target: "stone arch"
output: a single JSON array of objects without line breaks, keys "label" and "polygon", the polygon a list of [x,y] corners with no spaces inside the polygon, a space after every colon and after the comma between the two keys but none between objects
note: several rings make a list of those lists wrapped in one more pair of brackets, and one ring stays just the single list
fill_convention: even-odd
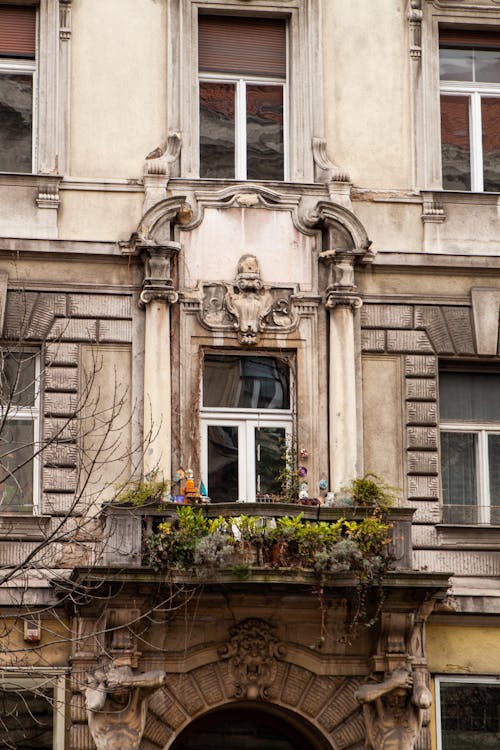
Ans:
[{"label": "stone arch", "polygon": [[[336,750],[363,750],[365,737],[361,711],[354,697],[354,693],[360,684],[360,680],[354,677],[319,675],[301,665],[279,659],[277,663],[275,677],[269,689],[269,700],[253,701],[255,705],[265,705],[267,709],[286,712],[311,727],[324,744],[317,746]],[[145,750],[170,750],[175,740],[193,721],[206,714],[240,702],[235,697],[235,682],[227,661],[220,660],[199,665],[184,673],[170,674],[166,686],[155,693],[150,702],[148,718],[141,747]]]}]

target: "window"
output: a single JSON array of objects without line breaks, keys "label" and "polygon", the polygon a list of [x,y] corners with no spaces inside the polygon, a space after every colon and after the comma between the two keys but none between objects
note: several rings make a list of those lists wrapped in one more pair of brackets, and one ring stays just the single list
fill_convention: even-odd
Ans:
[{"label": "window", "polygon": [[500,192],[500,33],[445,31],[440,33],[441,126],[443,189]]},{"label": "window", "polygon": [[243,501],[255,501],[280,492],[279,475],[283,467],[283,453],[285,442],[291,435],[292,421],[290,382],[290,361],[276,356],[224,355],[206,353],[204,361],[203,391],[201,415],[202,449],[202,475],[212,502]]},{"label": "window", "polygon": [[64,750],[64,677],[27,677],[8,674],[4,672],[0,684],[0,747],[21,750]]},{"label": "window", "polygon": [[437,677],[437,696],[438,750],[487,750],[498,746],[498,739],[500,731],[500,683],[498,679],[458,677]]},{"label": "window", "polygon": [[38,381],[38,359],[35,353],[9,351],[1,354],[0,395],[0,511],[32,512],[36,497],[38,461],[33,458],[39,438],[39,419],[37,385]]},{"label": "window", "polygon": [[443,521],[452,523],[500,524],[500,372],[466,372],[441,371],[440,376],[441,460],[442,468],[443,508]]},{"label": "window", "polygon": [[0,172],[34,172],[34,148],[36,85],[36,8],[13,5],[0,5]]},{"label": "window", "polygon": [[283,180],[286,172],[284,142],[285,135],[286,85],[286,24],[282,19],[232,17],[200,15],[198,24],[200,121],[200,177],[269,180]]}]

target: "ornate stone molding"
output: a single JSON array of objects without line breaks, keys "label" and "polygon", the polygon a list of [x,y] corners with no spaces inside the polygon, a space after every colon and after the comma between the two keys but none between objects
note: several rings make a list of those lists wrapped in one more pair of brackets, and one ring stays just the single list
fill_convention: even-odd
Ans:
[{"label": "ornate stone molding", "polygon": [[408,7],[407,16],[409,24],[409,46],[410,56],[413,60],[420,61],[422,52],[421,41],[421,29],[423,16],[422,5],[422,0],[409,0]]},{"label": "ornate stone molding", "polygon": [[129,241],[120,243],[121,250],[125,254],[137,254],[142,251],[143,246],[152,246],[170,243],[174,224],[182,226],[190,222],[192,215],[192,210],[186,200],[185,196],[176,196],[162,200],[146,211],[141,220],[136,231],[132,235]]},{"label": "ornate stone molding", "polygon": [[219,656],[222,660],[228,660],[235,689],[234,697],[254,700],[258,698],[265,699],[270,699],[269,689],[276,677],[278,660],[282,659],[286,653],[285,645],[277,640],[275,628],[262,619],[249,618],[230,629],[230,637],[228,642],[218,650]]},{"label": "ornate stone molding", "polygon": [[166,192],[173,165],[177,162],[180,154],[182,140],[180,132],[174,132],[169,134],[168,139],[146,157],[144,168],[144,186],[145,196],[143,209],[145,213],[166,198]]},{"label": "ornate stone molding", "polygon": [[446,219],[445,211],[442,204],[437,201],[432,193],[423,193],[422,221],[425,223],[443,223]]},{"label": "ornate stone molding", "polygon": [[316,228],[325,228],[327,233],[327,246],[323,252],[332,255],[350,253],[356,258],[356,262],[365,264],[373,262],[374,254],[370,249],[371,243],[362,224],[352,211],[337,203],[332,202],[320,201],[313,210],[307,216],[305,220],[308,226]]},{"label": "ornate stone molding", "polygon": [[178,254],[181,246],[177,243],[171,242],[165,245],[144,245],[141,247],[145,268],[145,275],[143,283],[143,288],[140,297],[140,303],[143,307],[153,301],[162,301],[168,304],[175,304],[178,300],[178,294],[174,289],[173,283],[171,277],[171,264],[174,257]]},{"label": "ornate stone molding", "polygon": [[257,344],[261,332],[289,332],[298,325],[298,313],[294,305],[293,288],[273,288],[265,286],[262,281],[257,257],[250,255],[244,255],[239,260],[236,277],[233,282],[218,282],[203,284],[199,293],[202,299],[201,304],[198,308],[200,322],[208,329],[222,331],[237,331],[240,344],[250,346]]},{"label": "ornate stone molding", "polygon": [[39,209],[54,209],[58,210],[60,203],[59,185],[61,178],[57,178],[47,181],[39,185],[38,194],[36,198],[36,203]]},{"label": "ornate stone molding", "polygon": [[331,161],[327,154],[326,145],[326,140],[322,138],[313,137],[312,142],[312,146],[315,169],[315,181],[327,184],[331,199],[339,203],[349,210],[351,207],[351,186],[349,174],[341,169]]},{"label": "ornate stone molding", "polygon": [[68,41],[71,37],[71,4],[72,0],[59,0],[59,13],[60,17],[59,28],[59,36],[62,41]]}]

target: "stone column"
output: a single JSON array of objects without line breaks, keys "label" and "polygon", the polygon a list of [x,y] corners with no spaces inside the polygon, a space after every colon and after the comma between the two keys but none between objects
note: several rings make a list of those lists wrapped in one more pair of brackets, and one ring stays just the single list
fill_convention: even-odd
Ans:
[{"label": "stone column", "polygon": [[162,246],[150,245],[141,248],[145,261],[145,277],[139,303],[146,308],[144,366],[144,477],[155,472],[159,479],[171,479],[171,378],[170,305],[178,301],[178,297],[170,277],[172,258],[176,256],[180,248],[178,243],[170,242]]},{"label": "stone column", "polygon": [[359,457],[358,411],[361,395],[357,372],[357,353],[355,327],[357,320],[356,311],[363,305],[360,297],[356,295],[356,287],[354,283],[354,256],[350,254],[334,254],[329,257],[332,275],[336,280],[327,287],[325,304],[329,312],[329,456],[331,489],[337,491],[360,473]]}]

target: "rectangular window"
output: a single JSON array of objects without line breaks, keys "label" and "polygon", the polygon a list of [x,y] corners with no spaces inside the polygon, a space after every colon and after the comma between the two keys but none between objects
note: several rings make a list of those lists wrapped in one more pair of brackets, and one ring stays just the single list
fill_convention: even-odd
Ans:
[{"label": "rectangular window", "polygon": [[440,374],[440,389],[441,457],[443,500],[443,521],[452,523],[500,524],[500,372],[458,372],[443,370]]},{"label": "rectangular window", "polygon": [[38,462],[34,457],[37,451],[39,434],[38,385],[38,358],[34,352],[9,352],[1,353],[0,392],[0,511],[15,512],[32,512],[37,494],[37,484]]},{"label": "rectangular window", "polygon": [[235,17],[200,15],[198,26],[199,93],[200,101],[200,178],[215,178],[270,180],[284,180],[286,171],[285,158],[287,56],[286,51],[286,22],[282,19]]},{"label": "rectangular window", "polygon": [[0,747],[21,750],[64,750],[64,677],[28,678],[11,675],[0,680]]},{"label": "rectangular window", "polygon": [[36,8],[14,5],[0,5],[0,172],[29,173],[34,172],[34,120],[36,92]]},{"label": "rectangular window", "polygon": [[212,502],[250,501],[261,500],[280,492],[279,475],[283,468],[283,452],[286,440],[291,437],[292,423],[290,384],[290,364],[286,359],[272,356],[222,355],[206,353],[204,363],[203,391],[201,414],[202,449],[202,474]]},{"label": "rectangular window", "polygon": [[494,679],[468,677],[442,677],[436,680],[437,696],[438,750],[486,750],[497,747],[500,730],[500,682]]},{"label": "rectangular window", "polygon": [[493,33],[449,31],[443,30],[440,35],[441,124],[441,139],[443,188],[453,190],[500,192],[500,34]]}]

